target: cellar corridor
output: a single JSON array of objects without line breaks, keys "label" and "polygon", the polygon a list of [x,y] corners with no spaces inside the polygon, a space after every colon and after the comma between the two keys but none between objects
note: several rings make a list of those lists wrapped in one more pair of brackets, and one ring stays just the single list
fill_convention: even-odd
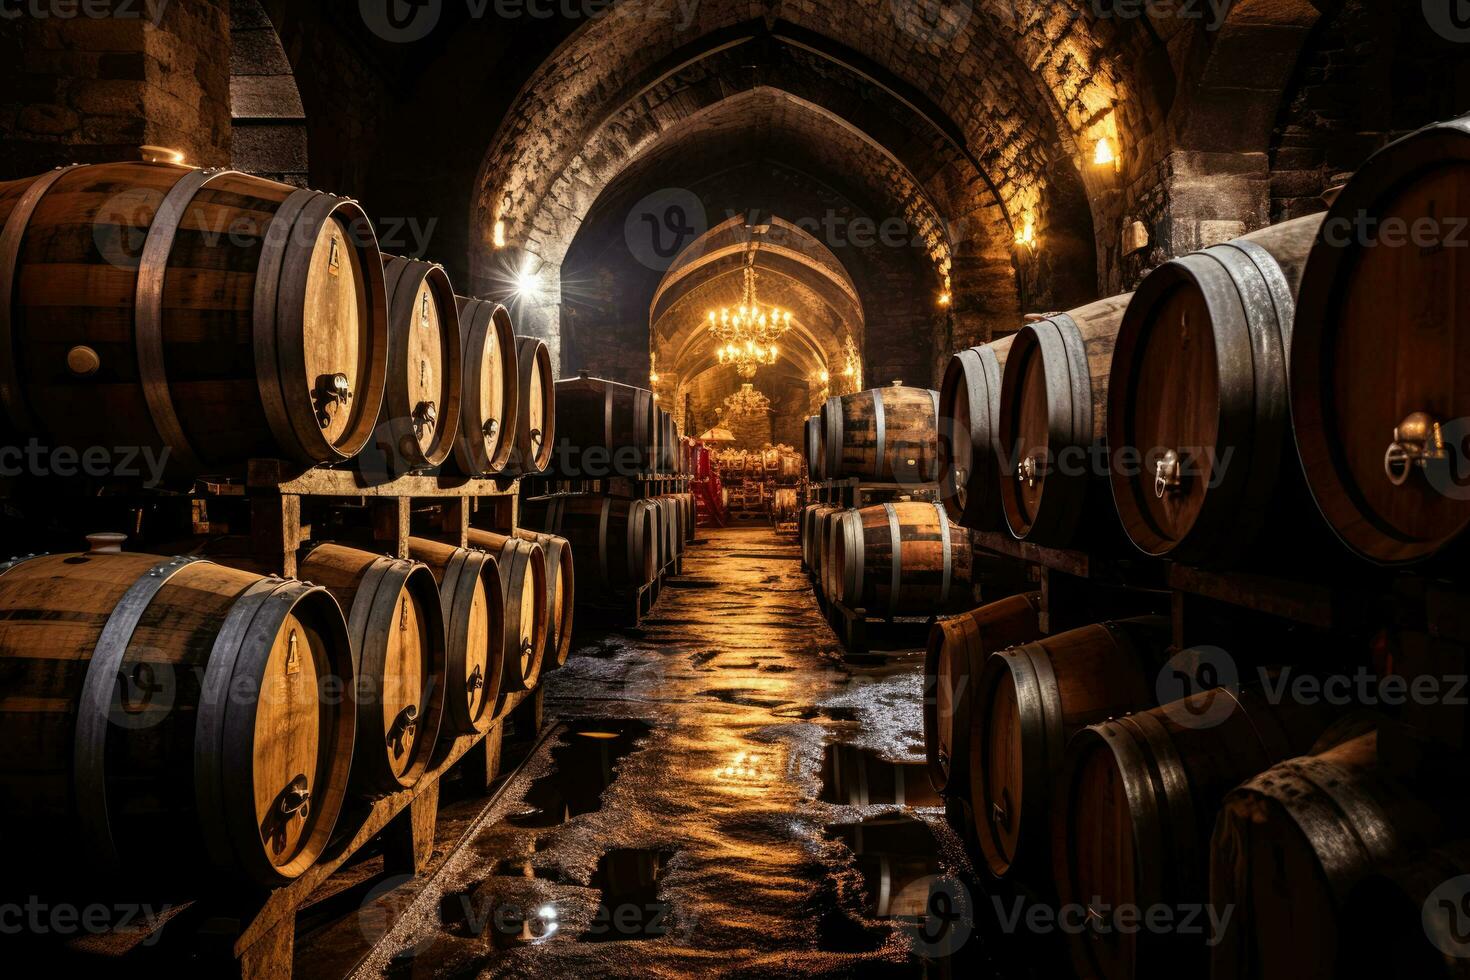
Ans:
[{"label": "cellar corridor", "polygon": [[[547,680],[547,734],[477,822],[453,841],[441,830],[435,872],[422,888],[382,890],[358,918],[364,935],[389,929],[357,974],[416,976],[415,960],[439,975],[560,976],[739,974],[924,976],[957,928],[968,935],[967,890],[957,882],[968,865],[924,773],[921,706],[922,651],[894,652],[846,663],[814,600],[793,538],[764,528],[704,530],[643,628],[579,636],[571,661]],[[309,973],[310,943],[298,951],[298,970]]]}]

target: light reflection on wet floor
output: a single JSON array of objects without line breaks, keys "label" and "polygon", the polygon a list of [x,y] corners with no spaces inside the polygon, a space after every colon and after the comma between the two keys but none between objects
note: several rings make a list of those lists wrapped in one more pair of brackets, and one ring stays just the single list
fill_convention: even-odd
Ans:
[{"label": "light reflection on wet floor", "polygon": [[526,764],[436,879],[398,918],[388,938],[358,976],[656,976],[788,974],[818,976],[997,975],[970,924],[975,903],[970,867],[924,772],[920,714],[922,655],[914,652],[846,664],[798,566],[796,542],[766,529],[706,531],[687,557],[680,587],[668,589],[642,629],[579,637],[579,653],[548,681],[547,715],[564,726]]}]

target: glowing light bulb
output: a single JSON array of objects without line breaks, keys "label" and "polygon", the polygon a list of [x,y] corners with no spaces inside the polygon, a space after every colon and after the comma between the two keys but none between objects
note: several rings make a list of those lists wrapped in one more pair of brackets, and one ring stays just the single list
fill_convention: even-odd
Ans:
[{"label": "glowing light bulb", "polygon": [[1095,149],[1093,163],[1097,166],[1117,165],[1117,157],[1108,139],[1104,137],[1098,140]]}]

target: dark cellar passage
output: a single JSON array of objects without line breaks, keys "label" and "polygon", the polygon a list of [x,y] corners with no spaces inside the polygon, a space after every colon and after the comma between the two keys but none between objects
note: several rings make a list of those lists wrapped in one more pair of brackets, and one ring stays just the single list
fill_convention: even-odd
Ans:
[{"label": "dark cellar passage", "polygon": [[684,570],[640,629],[609,632],[579,644],[572,660],[548,682],[545,706],[551,732],[462,839],[439,842],[458,849],[415,897],[390,893],[360,916],[366,932],[392,928],[357,974],[543,976],[842,975],[921,976],[949,967],[949,948],[964,948],[962,963],[975,976],[992,975],[986,945],[973,936],[970,867],[924,771],[921,720],[922,653],[895,651],[846,663],[814,600],[793,538],[761,527],[705,530],[686,557]]}]

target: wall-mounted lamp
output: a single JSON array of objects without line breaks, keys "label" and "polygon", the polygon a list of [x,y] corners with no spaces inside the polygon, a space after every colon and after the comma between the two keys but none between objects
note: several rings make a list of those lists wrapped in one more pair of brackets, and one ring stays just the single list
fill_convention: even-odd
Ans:
[{"label": "wall-mounted lamp", "polygon": [[1093,164],[1097,167],[1106,167],[1111,166],[1115,173],[1120,171],[1121,161],[1108,139],[1104,137],[1099,139],[1095,147],[1093,158]]},{"label": "wall-mounted lamp", "polygon": [[1034,253],[1039,245],[1032,219],[1028,217],[1023,226],[1015,235],[1015,241],[1016,245],[1025,247]]}]

